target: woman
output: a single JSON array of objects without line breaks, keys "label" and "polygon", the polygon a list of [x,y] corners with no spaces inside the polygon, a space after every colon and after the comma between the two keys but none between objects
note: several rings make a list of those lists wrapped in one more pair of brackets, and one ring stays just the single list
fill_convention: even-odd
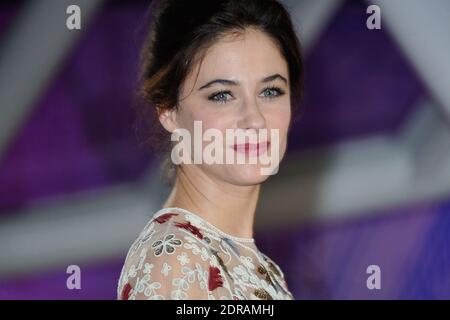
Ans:
[{"label": "woman", "polygon": [[[253,227],[260,186],[276,168],[286,149],[288,131],[291,120],[291,108],[299,101],[303,62],[298,41],[288,13],[277,0],[201,0],[181,1],[158,1],[154,14],[151,31],[142,55],[143,68],[141,89],[146,103],[136,110],[144,120],[150,118],[152,112],[156,113],[159,126],[167,133],[165,141],[175,149],[175,144],[168,135],[183,129],[194,136],[200,122],[202,130],[213,129],[225,137],[227,129],[249,135],[244,143],[220,140],[211,156],[231,154],[235,160],[239,155],[245,158],[245,163],[196,161],[189,162],[195,155],[185,153],[197,149],[203,157],[211,139],[202,139],[200,148],[191,140],[182,139],[184,154],[177,158],[173,149],[171,154],[176,174],[172,192],[161,210],[155,213],[130,248],[118,283],[118,299],[293,299],[281,270],[276,263],[258,249],[253,237]],[[269,174],[262,172],[267,163],[258,160],[264,156],[276,159]],[[264,131],[269,133],[262,138],[259,133]],[[176,162],[181,157],[186,161]]]}]

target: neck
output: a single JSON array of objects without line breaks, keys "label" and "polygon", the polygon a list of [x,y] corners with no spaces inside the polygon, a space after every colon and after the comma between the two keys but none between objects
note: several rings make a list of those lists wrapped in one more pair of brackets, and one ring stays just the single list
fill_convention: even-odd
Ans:
[{"label": "neck", "polygon": [[174,187],[164,207],[179,207],[193,212],[226,233],[238,237],[253,238],[253,229],[255,212],[259,195],[260,185],[244,186],[233,185],[223,181],[219,181],[207,175],[199,168],[195,166],[182,166],[177,169],[177,175]]}]

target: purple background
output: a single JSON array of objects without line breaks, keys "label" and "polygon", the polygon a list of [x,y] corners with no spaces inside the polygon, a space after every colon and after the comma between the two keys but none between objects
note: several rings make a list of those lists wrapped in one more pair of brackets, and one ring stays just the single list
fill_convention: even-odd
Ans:
[{"label": "purple background", "polygon": [[[100,10],[37,103],[0,162],[0,216],[13,215],[15,210],[29,206],[43,199],[138,179],[152,160],[152,153],[138,148],[132,127],[134,116],[130,106],[136,70],[136,59],[140,45],[138,29],[149,1],[108,1]],[[261,250],[278,262],[285,274],[291,290],[297,299],[410,299],[450,299],[450,200],[442,203],[416,203],[383,212],[375,212],[337,221],[294,226],[271,233],[257,234],[256,240]],[[369,32],[363,28],[366,7],[362,1],[348,1],[337,14],[306,58],[305,101],[290,138],[290,151],[332,144],[381,132],[394,132],[416,105],[417,101],[427,93],[396,45],[384,30]],[[65,270],[58,269],[16,278],[0,279],[0,299],[115,299],[117,281],[124,256],[80,265],[82,271],[82,291],[67,291]],[[377,263],[382,268],[382,290],[368,290],[365,285],[366,266]],[[0,6],[0,37],[5,35],[19,8],[19,4]]]}]

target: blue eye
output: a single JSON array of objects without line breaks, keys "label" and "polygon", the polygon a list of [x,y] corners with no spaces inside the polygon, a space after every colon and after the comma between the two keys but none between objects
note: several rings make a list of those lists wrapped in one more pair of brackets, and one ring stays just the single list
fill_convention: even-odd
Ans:
[{"label": "blue eye", "polygon": [[222,103],[226,103],[228,100],[226,95],[231,96],[231,92],[229,91],[221,91],[216,93],[215,93],[209,96],[208,99],[209,100],[215,102]]},{"label": "blue eye", "polygon": [[275,87],[268,87],[264,89],[262,95],[266,98],[272,98],[283,95],[284,93],[284,91],[279,88]]},{"label": "blue eye", "polygon": [[[226,104],[233,97],[230,91],[220,91],[215,93],[214,93],[208,97],[208,100],[213,102]],[[271,99],[285,94],[285,92],[281,89],[277,87],[268,87],[262,90],[262,97]]]}]

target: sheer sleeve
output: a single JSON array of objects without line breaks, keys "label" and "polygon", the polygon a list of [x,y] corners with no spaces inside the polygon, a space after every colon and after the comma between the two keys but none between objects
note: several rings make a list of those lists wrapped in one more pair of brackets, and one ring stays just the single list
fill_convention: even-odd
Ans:
[{"label": "sheer sleeve", "polygon": [[289,290],[283,273],[277,264],[258,249],[253,240],[243,239],[229,236],[198,216],[179,208],[166,208],[157,212],[140,233],[128,251],[117,285],[117,298],[124,300],[236,300],[263,300],[282,299],[292,300],[293,297]]},{"label": "sheer sleeve", "polygon": [[215,266],[214,258],[200,241],[193,236],[174,232],[167,232],[161,235],[154,237],[128,258],[122,272],[121,280],[118,291],[118,299],[152,300],[156,299],[187,300],[198,300],[215,299],[213,290],[223,284],[219,268]]}]

